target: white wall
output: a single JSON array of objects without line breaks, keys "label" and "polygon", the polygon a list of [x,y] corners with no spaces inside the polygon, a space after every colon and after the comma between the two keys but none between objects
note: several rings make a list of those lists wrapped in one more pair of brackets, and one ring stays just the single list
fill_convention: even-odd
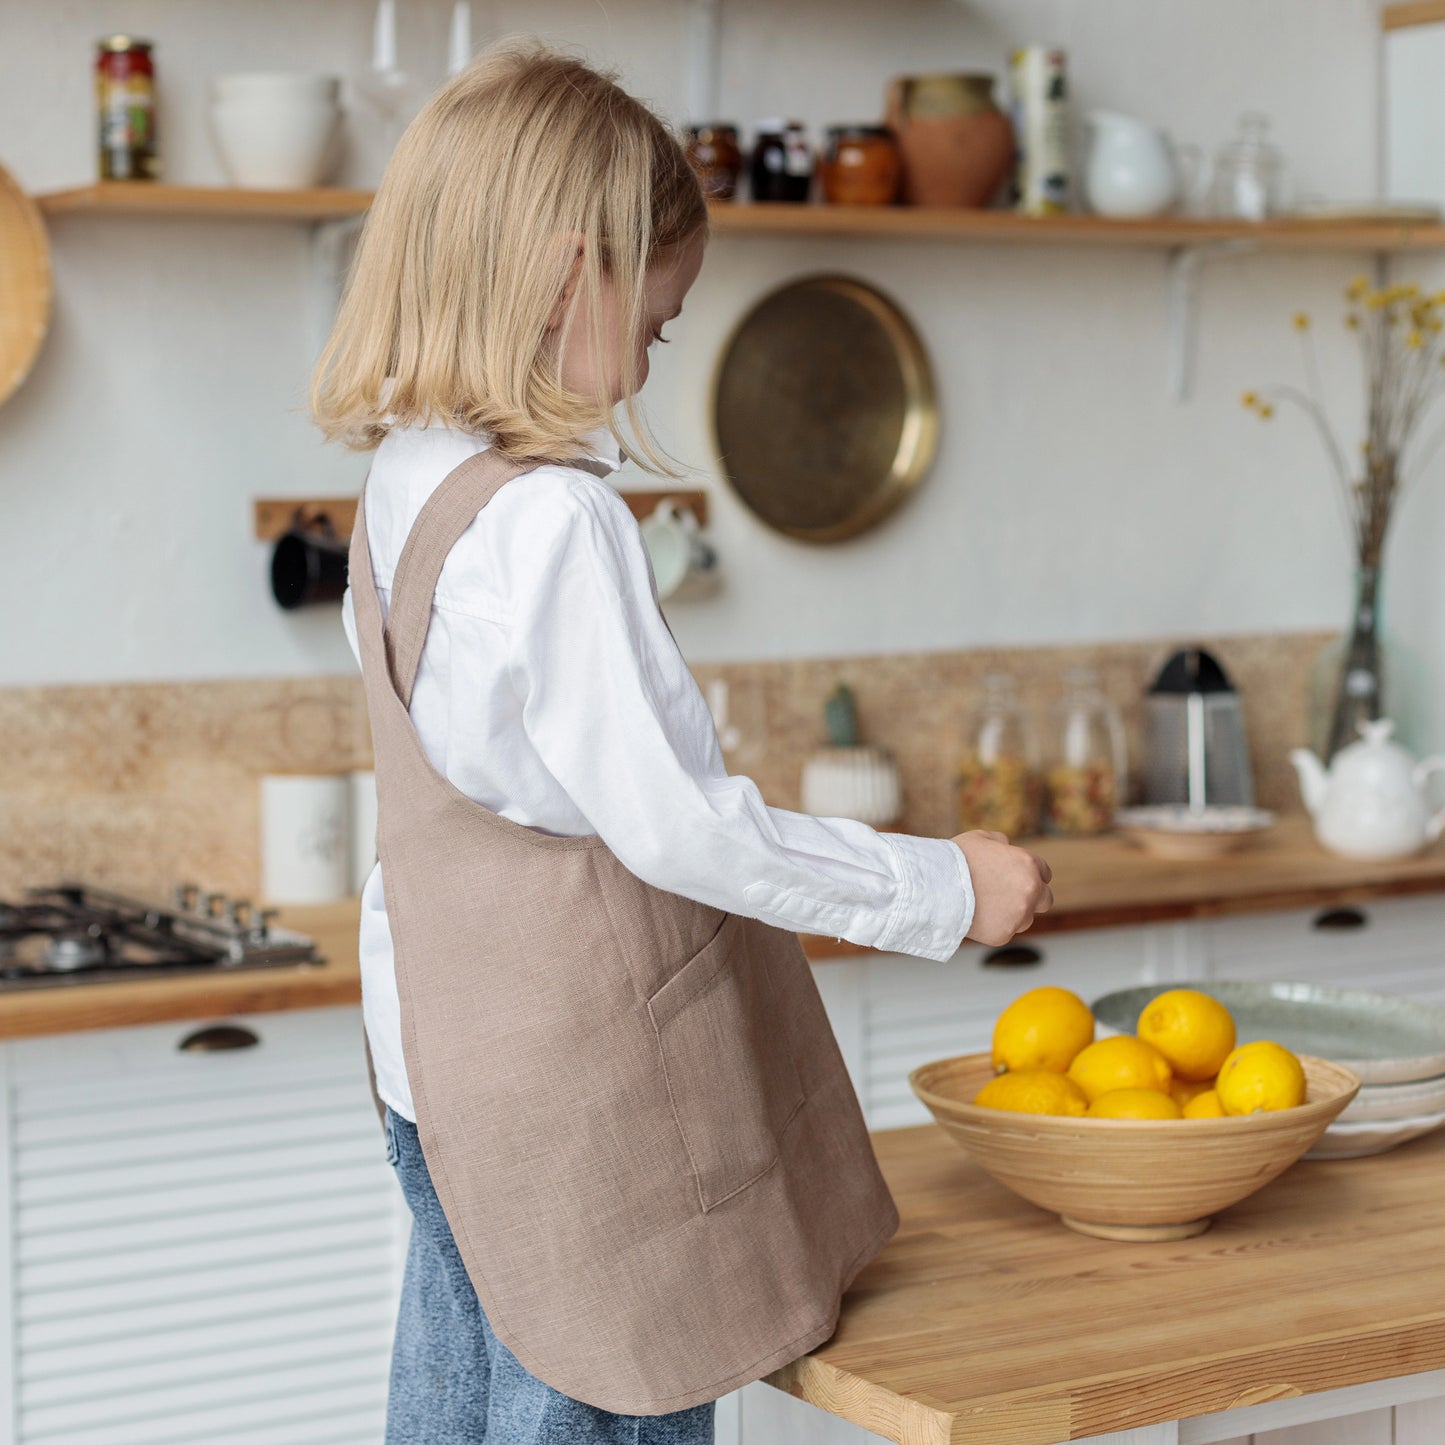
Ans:
[{"label": "white wall", "polygon": [[[646,398],[673,452],[708,472],[707,384],[719,345],[743,308],[775,283],[814,270],[850,270],[891,291],[918,321],[938,371],[945,433],[936,469],[906,510],[865,538],[822,549],[773,536],[714,484],[715,527],[730,579],[722,598],[671,610],[676,635],[693,660],[1338,626],[1347,607],[1348,550],[1330,505],[1324,461],[1300,420],[1263,427],[1236,404],[1243,387],[1297,374],[1290,313],[1316,311],[1343,404],[1353,396],[1336,296],[1360,258],[1264,256],[1223,261],[1206,276],[1196,397],[1183,407],[1164,397],[1164,258],[1156,253],[720,238]],[[58,310],[36,373],[0,417],[1,682],[333,672],[349,665],[334,610],[285,617],[267,600],[264,548],[247,539],[251,496],[355,489],[365,460],[318,446],[300,409],[309,362],[307,235],[300,226],[73,218],[53,224]],[[785,111],[818,125],[876,115],[890,74],[923,68],[999,68],[1012,44],[1040,39],[1068,47],[1078,111],[1105,103],[1151,117],[1212,151],[1248,107],[1268,110],[1301,190],[1353,198],[1373,193],[1377,139],[1376,17],[1365,0],[901,0],[725,0],[721,114],[743,120]],[[90,42],[123,26],[158,40],[167,174],[174,180],[219,181],[203,131],[205,79],[215,71],[273,65],[355,71],[369,51],[369,5],[360,0],[223,5],[217,0],[71,0],[64,4],[0,0],[10,65],[0,158],[33,190],[91,175]],[[685,6],[660,0],[476,3],[479,36],[535,29],[621,67],[629,84],[683,120]],[[1395,622],[1437,649],[1430,556],[1440,543],[1441,510],[1422,508],[1396,544]],[[445,30],[445,0],[401,0],[411,21],[402,61],[438,66]],[[377,125],[359,117],[346,180],[373,184],[385,157]]]}]

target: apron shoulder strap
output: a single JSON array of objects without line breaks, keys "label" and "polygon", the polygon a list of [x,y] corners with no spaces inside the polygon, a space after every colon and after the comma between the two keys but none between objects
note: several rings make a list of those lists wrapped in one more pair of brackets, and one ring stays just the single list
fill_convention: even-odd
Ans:
[{"label": "apron shoulder strap", "polygon": [[[408,535],[396,567],[391,592],[391,603],[385,633],[385,649],[391,681],[403,706],[408,708],[428,631],[435,588],[446,557],[480,511],[506,482],[539,466],[556,464],[544,458],[510,459],[490,448],[466,458],[443,479],[422,507]],[[602,465],[585,460],[559,463],[605,476],[609,470]]]}]

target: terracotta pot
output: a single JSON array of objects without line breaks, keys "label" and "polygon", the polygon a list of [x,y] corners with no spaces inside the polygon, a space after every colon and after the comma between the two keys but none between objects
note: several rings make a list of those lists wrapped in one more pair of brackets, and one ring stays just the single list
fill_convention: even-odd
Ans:
[{"label": "terracotta pot", "polygon": [[895,78],[888,90],[888,122],[898,138],[903,164],[902,197],[907,204],[980,208],[990,205],[1011,169],[1016,149],[1012,125],[993,100],[993,77],[985,74],[938,74]]}]

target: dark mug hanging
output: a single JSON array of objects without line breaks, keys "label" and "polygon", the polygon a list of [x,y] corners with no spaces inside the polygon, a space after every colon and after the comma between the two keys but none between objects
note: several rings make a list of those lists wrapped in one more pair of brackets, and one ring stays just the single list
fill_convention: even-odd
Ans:
[{"label": "dark mug hanging", "polygon": [[299,517],[276,541],[271,557],[271,586],[274,598],[282,609],[293,610],[308,605],[337,601],[341,598],[347,584],[348,540],[337,536],[328,517],[323,514],[304,521]]}]

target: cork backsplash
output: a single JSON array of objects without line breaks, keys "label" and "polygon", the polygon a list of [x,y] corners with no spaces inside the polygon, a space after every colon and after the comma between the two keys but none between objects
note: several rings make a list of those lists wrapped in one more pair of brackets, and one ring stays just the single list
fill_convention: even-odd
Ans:
[{"label": "cork backsplash", "polygon": [[[254,896],[259,884],[259,776],[268,772],[340,772],[370,766],[369,737],[358,677],[321,678],[0,689],[0,896],[66,876],[158,895],[182,877],[222,891]],[[902,773],[908,830],[943,837],[955,831],[951,776],[986,674],[1004,670],[1016,677],[1025,703],[1041,709],[1055,699],[1066,667],[1092,665],[1126,717],[1131,759],[1139,758],[1140,697],[1175,641],[696,665],[698,683],[725,678],[741,740],[728,760],[731,772],[751,775],[770,805],[797,808],[801,762],[824,738],[822,703],[840,679],[855,692],[863,740],[893,751]],[[1286,750],[1305,740],[1308,669],[1329,638],[1328,633],[1206,639],[1242,693],[1260,805],[1291,811],[1299,805]]]}]

